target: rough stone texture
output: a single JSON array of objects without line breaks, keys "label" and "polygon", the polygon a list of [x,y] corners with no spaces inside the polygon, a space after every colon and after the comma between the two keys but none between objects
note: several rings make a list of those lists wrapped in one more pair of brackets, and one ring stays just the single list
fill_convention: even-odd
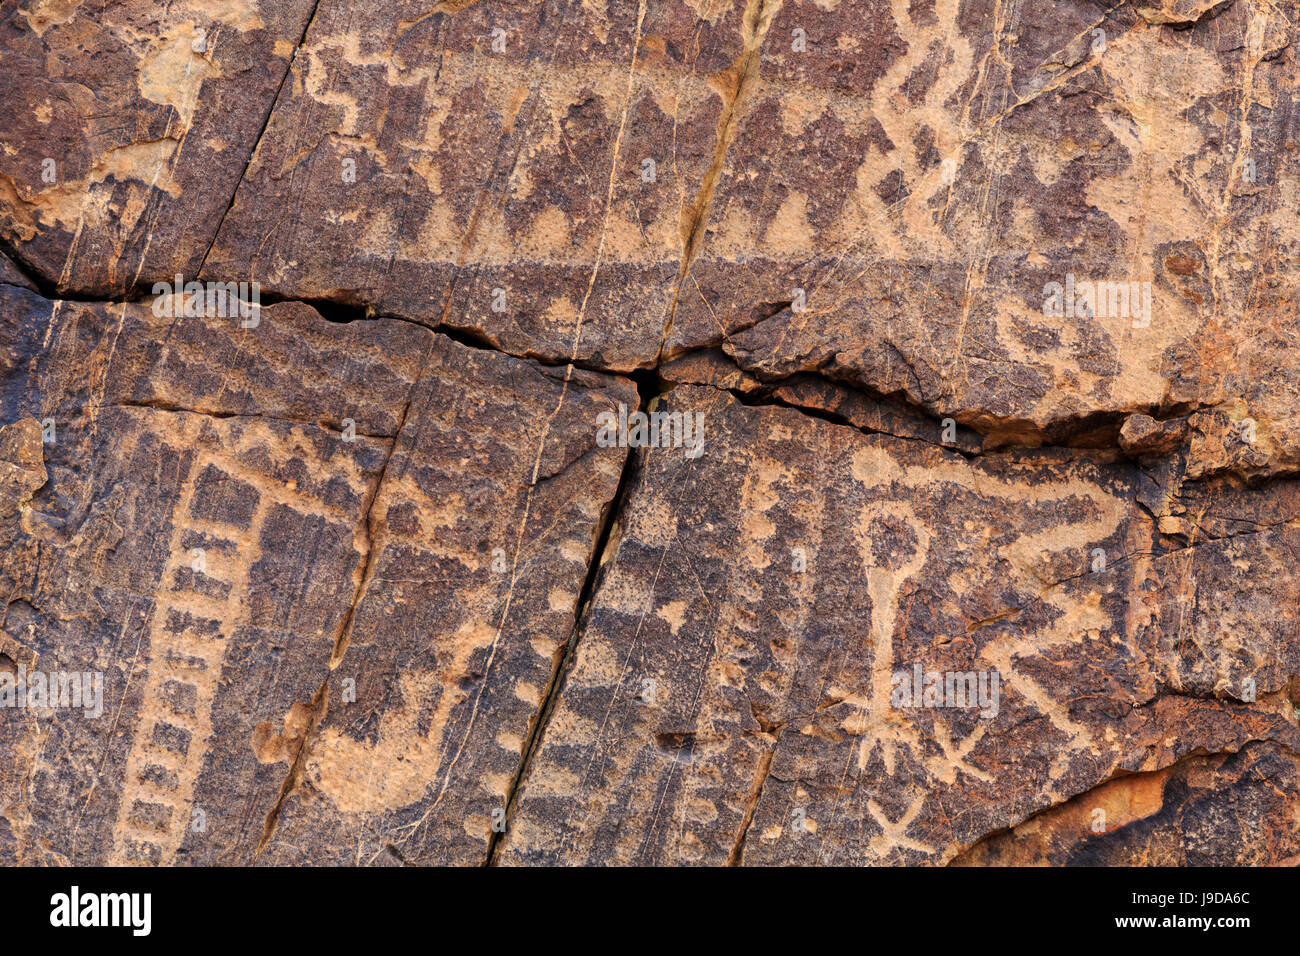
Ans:
[{"label": "rough stone texture", "polygon": [[[1011,5],[988,2],[892,3],[844,0],[831,10],[812,1],[777,4],[762,50],[760,77],[742,101],[700,246],[683,285],[670,341],[676,346],[720,341],[748,369],[768,378],[812,369],[878,392],[902,394],[935,413],[1017,441],[1067,439],[1091,418],[1212,408],[1265,423],[1250,462],[1206,448],[1206,468],[1254,474],[1296,469],[1300,394],[1294,322],[1298,245],[1294,17],[1269,4],[1237,1],[1195,29],[1173,30],[1147,8],[1039,0]],[[1072,274],[1094,280],[1152,283],[1152,316],[1146,329],[1115,315],[1050,320],[1042,315],[1044,285]],[[808,53],[792,52],[792,30],[807,31]],[[805,291],[806,311],[783,308],[797,287]]]},{"label": "rough stone texture", "polygon": [[[637,398],[631,383],[594,373],[564,374],[506,356],[473,350],[404,321],[331,324],[296,302],[265,308],[256,329],[240,330],[237,320],[161,320],[144,307],[56,303],[10,288],[0,306],[24,337],[5,344],[4,408],[10,423],[0,434],[0,503],[5,522],[3,586],[7,598],[0,652],[35,671],[96,669],[105,673],[105,718],[32,720],[25,711],[0,711],[8,746],[1,798],[10,835],[7,857],[20,861],[248,863],[273,827],[288,783],[303,784],[283,813],[298,848],[273,843],[267,859],[351,860],[358,831],[431,788],[457,826],[381,839],[461,862],[485,860],[492,808],[502,805],[570,631],[603,512],[614,495],[625,451],[596,448],[588,423],[598,409]],[[310,806],[336,805],[333,830],[317,811],[306,837],[296,831],[298,802],[318,792]],[[40,421],[57,422],[55,442],[43,448]],[[311,760],[296,763],[307,733],[317,734]],[[356,683],[352,702],[336,689],[349,676]],[[410,772],[399,781],[389,765],[404,761]]]},{"label": "rough stone texture", "polygon": [[0,81],[0,235],[42,279],[61,291],[107,298],[180,273],[196,274],[250,157],[311,11],[311,0],[262,3],[255,0],[183,0],[163,5],[141,0],[121,4],[93,0],[27,0],[5,4],[0,13],[0,44],[5,60]]},{"label": "rough stone texture", "polygon": [[626,452],[595,447],[591,419],[620,401],[636,408],[636,390],[626,381],[583,372],[566,383],[562,375],[490,353],[472,352],[440,338],[371,511],[372,558],[327,690],[328,700],[344,700],[343,680],[355,679],[356,704],[330,706],[303,768],[304,788],[289,798],[265,858],[271,862],[368,863],[387,853],[409,863],[485,863],[492,834],[492,812],[504,812],[530,736],[571,633],[598,526],[613,498]]},{"label": "rough stone texture", "polygon": [[[366,6],[335,0],[11,1],[0,5],[0,678],[23,672],[102,672],[104,711],[0,709],[0,862],[36,864],[1268,864],[1300,862],[1300,170],[1295,15],[1265,0],[407,0]],[[182,279],[260,284],[258,317],[159,314],[153,285]],[[621,410],[702,416],[701,452],[603,442],[600,415]],[[997,706],[909,706],[895,695],[913,670],[998,676]],[[1150,284],[1151,313],[1126,314],[1106,296],[1052,313],[1050,288],[1084,281]]]},{"label": "rough stone texture", "polygon": [[[258,278],[278,294],[299,298],[324,297],[476,332],[510,352],[626,369],[651,364],[658,352],[681,264],[683,228],[713,155],[713,140],[727,99],[718,92],[743,49],[743,8],[733,4],[651,3],[506,2],[450,4],[464,9],[450,17],[420,0],[360,8],[346,0],[322,0],[261,146],[213,248],[208,273]],[[655,161],[654,182],[641,181],[644,159]]]},{"label": "rough stone texture", "polygon": [[[1194,753],[1235,751],[1253,739],[1300,745],[1288,680],[1300,664],[1293,636],[1300,622],[1296,488],[1272,487],[1243,501],[1226,491],[1195,507],[1220,511],[1220,522],[1257,522],[1245,536],[1216,525],[1187,546],[1168,545],[1142,502],[1150,480],[1130,464],[1082,455],[1023,453],[970,460],[919,441],[859,433],[782,408],[747,408],[717,389],[681,385],[669,397],[673,409],[703,411],[713,451],[693,461],[676,450],[649,450],[610,548],[609,564],[546,736],[520,789],[519,812],[503,848],[508,862],[722,863],[743,853],[746,863],[944,863],[976,840],[1123,772],[1158,770]],[[968,710],[891,709],[891,675],[920,664],[929,672],[997,670],[1004,685],[1001,706],[991,721]],[[1240,706],[1244,678],[1256,680],[1256,706]],[[1091,571],[1091,551],[1100,546],[1110,557],[1105,571]],[[807,819],[804,833],[789,826],[796,810]]]},{"label": "rough stone texture", "polygon": [[961,855],[953,865],[1180,865],[1207,866],[1295,865],[1300,862],[1300,827],[1285,823],[1300,820],[1300,807],[1297,803],[1297,759],[1294,753],[1272,744],[1249,744],[1238,753],[1190,757],[1161,771],[1121,777],[1048,811],[1008,833],[996,835]]}]

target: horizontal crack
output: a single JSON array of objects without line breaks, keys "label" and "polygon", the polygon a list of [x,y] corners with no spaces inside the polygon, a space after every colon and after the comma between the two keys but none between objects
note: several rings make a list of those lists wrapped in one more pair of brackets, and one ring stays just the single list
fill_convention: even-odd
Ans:
[{"label": "horizontal crack", "polygon": [[[342,436],[344,431],[324,421],[310,421],[257,413],[224,412],[186,407],[161,400],[141,401],[124,400],[94,406],[95,412],[103,408],[132,408],[180,414],[193,414],[218,420],[241,419],[275,421],[307,427],[313,427]],[[352,433],[359,437],[383,441],[389,441],[395,436],[372,434],[357,430]]]},{"label": "horizontal crack", "polygon": [[845,416],[813,406],[806,406],[775,396],[760,396],[734,388],[725,388],[720,390],[727,391],[742,404],[751,407],[778,407],[787,408],[810,417],[820,419],[839,426],[847,427],[868,435],[883,435],[905,441],[912,441],[941,448],[959,455],[968,460],[978,457],[977,453],[967,452],[942,442],[929,440],[913,435],[906,435],[858,424]]},{"label": "horizontal crack", "polygon": [[1105,777],[1080,792],[1028,814],[1005,827],[986,834],[958,851],[947,861],[946,866],[962,866],[973,857],[979,848],[999,839],[1009,836],[1026,827],[1083,801],[1100,789],[1119,780],[1155,779],[1168,778],[1180,766],[1194,760],[1218,757],[1230,757],[1256,744],[1273,744],[1295,753],[1293,746],[1284,741],[1267,738],[1252,738],[1241,741],[1235,748],[1230,746],[1215,750],[1199,747],[1164,765],[1151,770],[1131,771],[1118,767]]},{"label": "horizontal crack", "polygon": [[[865,425],[835,411],[806,404],[772,393],[805,385],[822,386],[877,410],[926,422],[928,428],[940,433],[950,419],[959,432],[987,437],[972,426],[957,422],[955,414],[943,416],[901,394],[886,395],[873,392],[855,383],[829,377],[819,370],[801,370],[785,376],[763,379],[750,372],[712,342],[678,352],[651,367],[631,370],[580,360],[570,363],[527,350],[521,352],[508,350],[484,334],[447,324],[444,315],[436,324],[327,298],[291,298],[263,293],[262,304],[269,306],[294,303],[308,306],[327,321],[339,324],[390,320],[404,322],[450,338],[462,346],[530,362],[544,371],[567,374],[568,368],[605,375],[633,378],[661,374],[663,370],[695,355],[711,352],[754,383],[751,387],[735,386],[724,387],[685,378],[667,378],[667,390],[678,384],[706,385],[728,392],[744,405],[783,407],[867,434],[887,435],[901,440],[921,442],[957,454],[968,460],[1001,456],[1021,451],[1038,451],[1075,456],[1114,455],[1132,463],[1146,473],[1140,462],[1171,461],[1186,450],[1179,448],[1165,455],[1148,458],[1127,453],[1113,440],[1108,444],[1072,444],[1044,440],[1033,443],[1005,442],[995,447],[972,450],[938,439]],[[1173,408],[1150,407],[1143,411],[1092,412],[1078,420],[1079,427],[1095,437],[1098,423],[1106,419],[1115,431],[1130,414],[1147,414],[1159,422],[1218,407],[1212,404],[1186,404]],[[1300,468],[1250,478],[1248,484],[1254,491],[1300,477]],[[64,296],[50,299],[88,304],[118,305],[139,300],[117,298],[81,299]],[[1194,483],[1235,475],[1214,473],[1190,480]],[[173,410],[223,417],[223,413],[212,413],[178,407]],[[324,423],[299,422],[334,430]],[[365,435],[374,438],[388,438],[382,435]],[[153,405],[168,411],[165,404]]]}]

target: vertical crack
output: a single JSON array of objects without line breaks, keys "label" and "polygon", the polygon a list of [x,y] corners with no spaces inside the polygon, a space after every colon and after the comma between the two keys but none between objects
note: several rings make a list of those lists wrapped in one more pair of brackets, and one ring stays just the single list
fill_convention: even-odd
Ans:
[{"label": "vertical crack", "polygon": [[[505,830],[492,833],[484,866],[494,866],[501,839],[508,828],[516,806],[519,787],[524,779],[548,725],[584,629],[615,527],[620,523],[633,485],[642,465],[642,458],[635,448],[628,448],[617,488],[602,518],[585,578],[576,603],[574,623],[558,664],[554,670],[524,749],[521,761],[507,793]],[[637,385],[641,410],[648,409],[652,401],[660,395],[657,370],[647,370],[635,373],[631,376]]]},{"label": "vertical crack", "polygon": [[771,747],[759,762],[747,799],[746,807],[734,841],[725,863],[729,867],[736,867],[741,864],[746,838],[773,764],[781,732],[788,722],[774,723],[764,718],[756,705],[751,700],[750,705],[752,714],[762,733],[772,738]]},{"label": "vertical crack", "polygon": [[265,818],[262,836],[253,854],[253,862],[256,862],[271,839],[277,827],[284,800],[298,786],[304,771],[310,741],[323,721],[328,707],[328,677],[319,687],[311,702],[312,715],[300,744],[280,789],[275,803]]},{"label": "vertical crack", "polygon": [[703,178],[695,200],[683,212],[683,252],[679,274],[656,361],[662,361],[664,347],[673,327],[682,288],[702,244],[711,205],[729,148],[736,135],[742,104],[757,79],[760,47],[781,4],[779,0],[750,0],[742,21],[743,51],[727,73],[732,82],[730,96],[722,111],[712,161]]},{"label": "vertical crack", "polygon": [[412,409],[415,395],[437,342],[436,335],[430,334],[430,343],[412,381],[401,416],[369,499],[365,504],[361,522],[365,530],[365,552],[361,559],[351,601],[334,639],[326,674],[312,700],[312,717],[275,802],[265,819],[263,835],[253,855],[254,862],[259,858],[276,830],[284,801],[299,785],[314,738],[328,708],[328,685],[330,675],[340,663],[349,645],[356,613],[373,577],[377,549],[373,510],[379,500],[386,476]]},{"label": "vertical crack", "polygon": [[235,203],[238,192],[247,175],[276,110],[285,84],[293,73],[300,52],[305,44],[308,34],[316,16],[321,0],[313,0],[313,5],[308,15],[301,35],[273,97],[246,163],[235,183],[228,203],[221,215],[195,274],[200,275],[229,214]]},{"label": "vertical crack", "polygon": [[[780,736],[773,738],[772,746],[760,761],[748,797],[746,809],[738,828],[736,838],[724,864],[729,867],[738,867],[742,858],[746,838],[768,777],[772,767]],[[776,732],[779,735],[779,727]]]}]

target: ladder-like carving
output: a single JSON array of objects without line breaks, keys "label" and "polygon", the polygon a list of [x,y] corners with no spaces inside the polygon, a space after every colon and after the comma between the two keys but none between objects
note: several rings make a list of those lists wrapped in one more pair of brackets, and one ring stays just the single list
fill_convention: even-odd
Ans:
[{"label": "ladder-like carving", "polygon": [[[226,646],[243,617],[250,570],[257,557],[263,521],[275,502],[263,493],[246,528],[192,515],[197,478],[209,464],[228,471],[233,463],[223,455],[197,454],[182,488],[149,635],[150,648],[141,707],[126,765],[110,860],[111,864],[172,864],[190,822],[192,800],[212,729],[212,710],[221,675]],[[195,539],[206,542],[201,558],[186,546]]]}]

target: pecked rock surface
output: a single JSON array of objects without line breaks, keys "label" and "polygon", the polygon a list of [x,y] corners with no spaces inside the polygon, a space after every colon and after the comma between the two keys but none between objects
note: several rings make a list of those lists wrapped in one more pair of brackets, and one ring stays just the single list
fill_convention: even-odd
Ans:
[{"label": "pecked rock surface", "polygon": [[[1129,464],[1092,456],[1022,453],[970,459],[917,440],[861,432],[779,407],[748,407],[716,388],[680,385],[667,398],[672,409],[703,414],[712,432],[710,452],[693,461],[676,449],[645,452],[555,713],[520,789],[516,819],[503,845],[505,862],[708,863],[945,863],[977,840],[1122,774],[1162,770],[1195,753],[1235,752],[1254,740],[1300,744],[1288,682],[1299,663],[1294,641],[1277,640],[1300,625],[1294,564],[1300,547],[1294,486],[1253,496],[1249,508],[1276,509],[1281,521],[1249,518],[1231,493],[1210,494],[1223,519],[1254,522],[1245,537],[1217,526],[1186,546],[1164,542],[1142,500],[1149,479]],[[1002,693],[996,706],[952,709],[896,706],[897,679],[922,672],[996,672]],[[1291,795],[1277,822],[1294,818],[1294,784]]]},{"label": "pecked rock surface", "polygon": [[[626,380],[590,373],[565,374],[498,353],[476,351],[407,322],[332,324],[296,302],[265,308],[254,331],[229,320],[172,322],[139,305],[56,303],[10,289],[3,306],[24,337],[5,344],[6,378],[1,496],[6,525],[3,661],[33,670],[102,670],[106,718],[33,720],[23,710],[4,710],[6,857],[16,862],[242,863],[257,856],[281,815],[293,833],[304,792],[311,791],[311,843],[269,845],[266,857],[352,863],[358,821],[419,859],[482,863],[492,831],[486,821],[505,798],[570,632],[601,522],[618,482],[624,450],[597,448],[588,420],[617,401],[636,405],[636,391]],[[390,837],[394,811],[426,816],[439,807],[457,821]],[[53,419],[56,440],[43,447],[41,424]],[[437,773],[438,791],[412,808]],[[324,806],[334,807],[337,832],[327,827]]]},{"label": "pecked rock surface", "polygon": [[[394,2],[13,0],[0,8],[0,855],[6,864],[534,864],[1261,865],[1300,861],[1300,175],[1295,16],[1261,0],[635,0],[398,0]],[[94,708],[8,707],[4,684],[35,672],[99,675],[103,697]],[[166,287],[182,282],[245,283],[262,305],[226,310]]]}]

